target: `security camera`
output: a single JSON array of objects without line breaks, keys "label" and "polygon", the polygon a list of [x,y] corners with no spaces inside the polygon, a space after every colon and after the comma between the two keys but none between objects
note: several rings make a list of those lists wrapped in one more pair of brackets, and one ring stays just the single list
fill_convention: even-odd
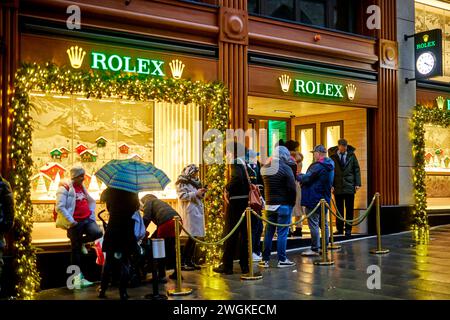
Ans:
[{"label": "security camera", "polygon": [[125,0],[125,5],[128,6],[131,2],[133,0]]}]

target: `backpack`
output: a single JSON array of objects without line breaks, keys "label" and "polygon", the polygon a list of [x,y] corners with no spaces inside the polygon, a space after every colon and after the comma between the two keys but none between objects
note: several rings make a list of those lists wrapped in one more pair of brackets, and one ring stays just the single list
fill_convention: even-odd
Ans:
[{"label": "backpack", "polygon": [[[56,201],[53,209],[53,221],[56,222],[58,213],[57,214],[56,207]],[[63,185],[68,192],[69,190],[69,185],[67,184],[63,184]]]}]

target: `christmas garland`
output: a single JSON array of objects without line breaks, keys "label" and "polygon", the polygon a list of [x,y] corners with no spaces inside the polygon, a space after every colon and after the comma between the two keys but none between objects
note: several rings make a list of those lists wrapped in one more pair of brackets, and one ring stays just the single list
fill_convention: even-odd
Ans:
[{"label": "christmas garland", "polygon": [[[221,82],[206,83],[181,79],[177,80],[170,78],[163,79],[117,73],[103,72],[75,71],[68,67],[61,67],[48,63],[44,66],[36,64],[23,64],[16,74],[14,98],[12,102],[13,114],[11,137],[11,158],[13,163],[11,174],[16,206],[16,221],[14,229],[14,256],[16,256],[15,271],[16,295],[18,299],[32,299],[35,292],[39,287],[40,279],[36,266],[36,256],[31,244],[31,235],[33,224],[30,178],[32,174],[31,148],[32,144],[32,119],[30,113],[31,105],[28,92],[35,91],[62,94],[81,94],[88,98],[114,97],[139,101],[153,100],[187,104],[194,103],[205,110],[208,128],[219,130],[223,137],[228,126],[228,91]],[[205,184],[209,186],[210,196],[206,202],[206,212],[208,220],[206,239],[211,242],[219,238],[223,229],[223,190],[225,183],[225,172],[226,168],[224,164],[207,165]],[[207,248],[207,261],[215,265],[220,257],[220,247]],[[217,148],[223,149],[222,140],[215,138],[209,144],[219,144],[212,150],[212,157]]]},{"label": "christmas garland", "polygon": [[417,105],[414,110],[411,121],[411,135],[412,149],[415,167],[413,171],[413,180],[415,191],[415,204],[413,218],[413,222],[414,228],[428,230],[428,221],[426,209],[427,205],[426,183],[425,160],[425,124],[431,124],[444,127],[450,127],[450,110],[446,110],[437,108],[432,108],[422,105]]}]

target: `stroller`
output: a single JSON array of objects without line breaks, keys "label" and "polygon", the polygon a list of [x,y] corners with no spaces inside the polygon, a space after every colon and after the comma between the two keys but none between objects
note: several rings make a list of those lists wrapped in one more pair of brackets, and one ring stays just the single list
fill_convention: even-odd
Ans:
[{"label": "stroller", "polygon": [[[146,233],[146,237],[142,241],[136,242],[136,248],[133,252],[130,257],[129,280],[129,287],[137,287],[141,285],[145,280],[149,272],[151,272],[151,262],[152,264],[151,255],[151,244]],[[102,209],[97,215],[99,219],[102,223],[103,229],[106,230],[108,225],[102,216],[106,209]],[[117,272],[113,272],[113,284],[118,283],[118,279],[116,279]],[[102,258],[104,254],[99,252],[96,248],[98,258],[101,262],[100,253]]]}]

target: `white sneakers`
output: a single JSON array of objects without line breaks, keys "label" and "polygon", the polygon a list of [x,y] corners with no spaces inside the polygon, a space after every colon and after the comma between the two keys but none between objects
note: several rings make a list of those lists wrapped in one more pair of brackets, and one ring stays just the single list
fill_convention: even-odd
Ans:
[{"label": "white sneakers", "polygon": [[320,255],[319,252],[311,250],[312,249],[309,249],[301,253],[302,256],[310,257],[314,256],[318,256]]},{"label": "white sneakers", "polygon": [[82,244],[81,249],[81,253],[85,255],[89,254],[88,253],[88,251],[85,245],[86,244]]},{"label": "white sneakers", "polygon": [[277,267],[280,268],[291,267],[296,265],[296,264],[288,259],[284,260],[286,261],[278,261],[278,263]]},{"label": "white sneakers", "polygon": [[[293,262],[288,259],[284,260],[286,261],[278,261],[277,267],[279,268],[292,267],[296,265],[295,262]],[[259,262],[258,266],[264,268],[270,268],[269,261],[262,261],[260,262]]]},{"label": "white sneakers", "polygon": [[262,261],[262,256],[260,255],[258,255],[255,253],[252,254],[253,260],[253,262],[258,262]]},{"label": "white sneakers", "polygon": [[74,288],[77,289],[82,289],[93,285],[93,282],[91,282],[84,278],[83,274],[81,273],[76,276],[75,275],[74,282]]}]

